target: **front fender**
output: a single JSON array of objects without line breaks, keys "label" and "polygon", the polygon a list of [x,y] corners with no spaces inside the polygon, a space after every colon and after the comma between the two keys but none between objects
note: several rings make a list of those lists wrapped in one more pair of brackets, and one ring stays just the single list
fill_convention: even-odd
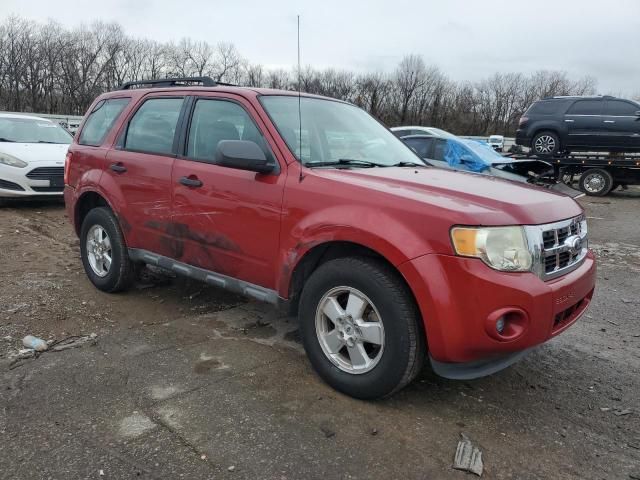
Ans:
[{"label": "front fender", "polygon": [[[288,298],[289,288],[293,271],[306,254],[316,246],[331,242],[348,242],[365,247],[378,253],[393,265],[397,266],[420,255],[432,252],[428,242],[405,224],[384,213],[374,212],[369,208],[354,206],[348,209],[337,206],[314,212],[301,220],[291,229],[289,234],[283,234],[278,265],[282,265],[277,282],[277,289],[281,297]],[[330,224],[327,219],[333,219]]]}]

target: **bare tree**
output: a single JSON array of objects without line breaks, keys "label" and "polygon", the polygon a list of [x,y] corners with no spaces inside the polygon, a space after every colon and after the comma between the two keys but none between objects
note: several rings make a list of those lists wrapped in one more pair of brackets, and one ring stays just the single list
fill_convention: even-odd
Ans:
[{"label": "bare tree", "polygon": [[130,80],[176,76],[212,76],[215,80],[250,86],[304,91],[342,99],[359,105],[389,125],[410,124],[428,125],[443,128],[459,134],[514,133],[518,119],[536,99],[557,95],[582,95],[595,93],[597,83],[593,77],[571,79],[565,72],[540,70],[527,76],[520,73],[497,73],[476,83],[451,81],[437,66],[426,65],[421,56],[413,54],[403,57],[393,73],[356,73],[331,68],[317,69],[307,65],[299,72],[294,69],[269,69],[244,59],[233,44],[226,42],[211,43],[185,38],[176,43],[165,43],[129,37],[118,24],[99,22],[69,30],[56,23],[38,24],[13,16],[0,23],[0,109],[55,113],[82,114],[96,96]]}]

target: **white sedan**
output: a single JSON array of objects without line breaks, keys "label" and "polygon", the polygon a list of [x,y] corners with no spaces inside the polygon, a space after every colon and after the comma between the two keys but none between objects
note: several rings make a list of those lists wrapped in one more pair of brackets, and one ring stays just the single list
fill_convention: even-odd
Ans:
[{"label": "white sedan", "polygon": [[64,186],[64,164],[68,147],[72,140],[72,136],[58,124],[46,119],[33,116],[10,114],[0,114],[0,203],[9,198],[44,197],[62,197]]}]

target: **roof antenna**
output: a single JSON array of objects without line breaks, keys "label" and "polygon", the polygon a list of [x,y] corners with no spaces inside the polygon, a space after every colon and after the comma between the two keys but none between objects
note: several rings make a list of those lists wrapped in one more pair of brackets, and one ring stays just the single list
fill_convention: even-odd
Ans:
[{"label": "roof antenna", "polygon": [[299,143],[298,148],[300,164],[299,183],[304,179],[303,172],[302,145],[302,129],[301,106],[301,67],[300,44],[300,15],[297,15],[297,48],[298,78],[297,82],[298,90],[298,103],[299,125]]}]

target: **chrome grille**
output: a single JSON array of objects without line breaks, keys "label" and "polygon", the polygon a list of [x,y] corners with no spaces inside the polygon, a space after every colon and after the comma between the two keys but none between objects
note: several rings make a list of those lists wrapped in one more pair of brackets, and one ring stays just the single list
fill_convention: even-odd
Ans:
[{"label": "chrome grille", "polygon": [[550,224],[525,227],[530,248],[534,257],[534,270],[542,279],[547,280],[566,274],[579,266],[586,256],[588,249],[587,223],[583,215],[570,219]]}]

